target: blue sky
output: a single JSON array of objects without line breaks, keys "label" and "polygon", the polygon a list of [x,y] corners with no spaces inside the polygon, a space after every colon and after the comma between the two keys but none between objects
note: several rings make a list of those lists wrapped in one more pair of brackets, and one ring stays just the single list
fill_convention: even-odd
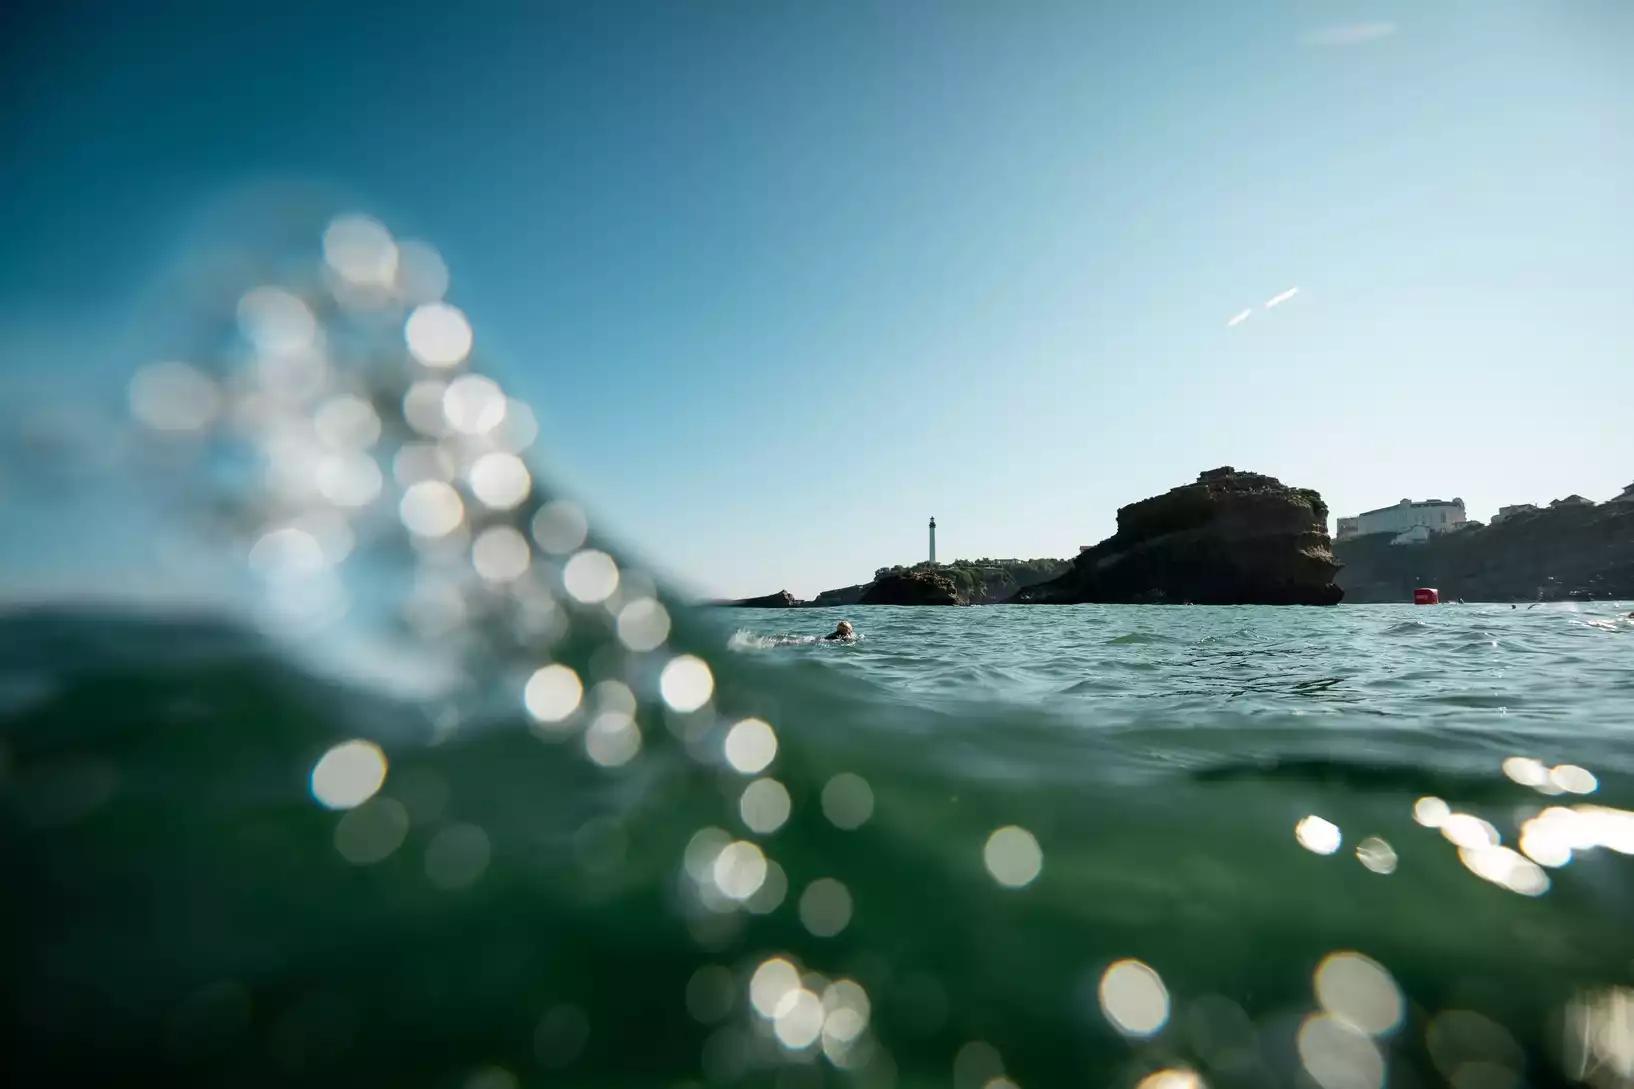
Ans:
[{"label": "blue sky", "polygon": [[[14,402],[102,396],[145,357],[143,312],[223,196],[270,183],[313,185],[441,247],[486,360],[540,411],[548,464],[624,539],[700,592],[810,594],[922,556],[926,517],[938,516],[941,556],[1064,555],[1111,532],[1116,508],[1226,462],[1320,489],[1338,514],[1412,497],[1460,495],[1484,519],[1500,504],[1580,493],[1604,500],[1634,478],[1634,4],[1602,2],[1345,3],[1340,0],[1244,0],[1238,3],[427,5],[108,5],[95,11],[8,5],[0,45],[0,392]],[[13,554],[11,582],[40,574]]]}]

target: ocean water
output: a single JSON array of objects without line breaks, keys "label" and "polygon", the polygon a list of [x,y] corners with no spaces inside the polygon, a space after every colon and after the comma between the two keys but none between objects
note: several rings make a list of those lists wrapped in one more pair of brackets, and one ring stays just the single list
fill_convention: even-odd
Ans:
[{"label": "ocean water", "polygon": [[[1634,628],[1621,604],[1288,609],[1092,607],[675,612],[674,641],[707,662],[714,686],[706,706],[678,713],[644,661],[559,728],[529,720],[508,680],[494,703],[414,702],[316,676],[275,639],[215,618],[33,609],[0,619],[5,754],[3,856],[9,876],[6,1047],[16,1070],[81,1080],[493,1086],[687,1084],[1298,1086],[1629,1084],[1634,953],[1634,753],[1627,720]],[[379,792],[354,810],[315,804],[321,760],[342,738],[377,738],[387,770]],[[634,692],[641,748],[626,760],[591,703],[622,704]],[[590,678],[608,670],[587,622],[584,642],[555,656]],[[864,635],[851,646],[812,642],[844,611]],[[753,730],[731,741],[741,716],[767,722],[775,754]]]},{"label": "ocean water", "polygon": [[[1523,605],[1361,605],[1338,608],[1119,606],[930,608],[868,607],[786,610],[718,610],[719,620],[735,629],[728,645],[771,664],[814,659],[877,686],[878,697],[931,705],[993,700],[1082,716],[1087,729],[1162,716],[1204,728],[1309,716],[1346,722],[1342,735],[1371,719],[1383,730],[1395,719],[1489,733],[1496,744],[1562,722],[1616,718],[1627,693],[1631,602]],[[822,641],[840,618],[852,619],[863,637],[852,644]]]},{"label": "ocean water", "polygon": [[[0,1059],[16,1084],[517,1086],[1044,1087],[1384,1089],[1634,1085],[1634,628],[1629,604],[1330,608],[1050,607],[699,611],[676,599],[574,501],[552,490],[527,409],[473,368],[465,316],[377,282],[385,227],[346,221],[347,246],[281,286],[251,283],[227,312],[193,321],[186,359],[139,371],[127,391],[137,421],[96,511],[115,538],[129,526],[188,525],[194,550],[241,569],[230,594],[171,593],[145,579],[141,607],[68,594],[0,610],[0,864],[7,879],[0,947]],[[858,624],[855,644],[821,642],[840,615]]]}]

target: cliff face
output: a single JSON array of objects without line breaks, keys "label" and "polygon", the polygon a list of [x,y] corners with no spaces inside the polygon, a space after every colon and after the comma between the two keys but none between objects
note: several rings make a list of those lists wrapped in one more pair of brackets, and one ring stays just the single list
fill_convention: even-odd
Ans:
[{"label": "cliff face", "polygon": [[968,603],[960,598],[953,581],[946,576],[927,569],[912,569],[898,573],[888,574],[878,579],[868,587],[858,603],[864,605],[955,605]]},{"label": "cliff face", "polygon": [[1327,509],[1317,491],[1287,487],[1274,478],[1226,467],[1202,473],[1196,482],[1119,509],[1117,534],[1079,555],[1069,572],[1057,579],[1021,590],[1013,600],[1022,603],[1056,603],[1335,604],[1344,596],[1333,580],[1337,569],[1326,528]]},{"label": "cliff face", "polygon": [[1566,504],[1513,515],[1498,524],[1438,535],[1421,544],[1391,545],[1389,533],[1336,541],[1333,551],[1344,566],[1337,578],[1348,602],[1410,602],[1414,586],[1438,587],[1444,600],[1513,601],[1634,598],[1634,501],[1594,505]]}]

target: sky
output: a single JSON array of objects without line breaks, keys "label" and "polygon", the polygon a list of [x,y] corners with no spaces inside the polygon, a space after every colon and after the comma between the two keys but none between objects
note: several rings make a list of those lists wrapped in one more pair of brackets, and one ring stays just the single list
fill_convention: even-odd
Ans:
[{"label": "sky", "polygon": [[[39,404],[118,391],[149,354],[144,311],[224,199],[260,186],[312,186],[440,247],[486,365],[534,405],[542,421],[542,464],[635,550],[699,595],[812,594],[924,556],[926,519],[937,517],[939,557],[1066,556],[1114,531],[1116,508],[1228,463],[1320,490],[1337,516],[1412,498],[1461,496],[1478,519],[1506,503],[1616,494],[1634,475],[1634,6],[1617,0],[1349,3],[1338,0],[1136,3],[1038,2],[504,4],[8,5],[0,16],[0,404]],[[115,540],[88,551],[52,547],[48,525],[0,543],[13,587],[77,564],[128,582]],[[0,480],[0,512],[22,492]]]}]

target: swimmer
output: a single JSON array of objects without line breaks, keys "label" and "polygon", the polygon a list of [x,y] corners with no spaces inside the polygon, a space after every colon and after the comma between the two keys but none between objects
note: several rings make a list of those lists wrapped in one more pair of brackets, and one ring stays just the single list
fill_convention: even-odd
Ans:
[{"label": "swimmer", "polygon": [[856,638],[853,627],[850,621],[841,619],[838,623],[835,631],[824,637],[824,641],[852,641]]}]

